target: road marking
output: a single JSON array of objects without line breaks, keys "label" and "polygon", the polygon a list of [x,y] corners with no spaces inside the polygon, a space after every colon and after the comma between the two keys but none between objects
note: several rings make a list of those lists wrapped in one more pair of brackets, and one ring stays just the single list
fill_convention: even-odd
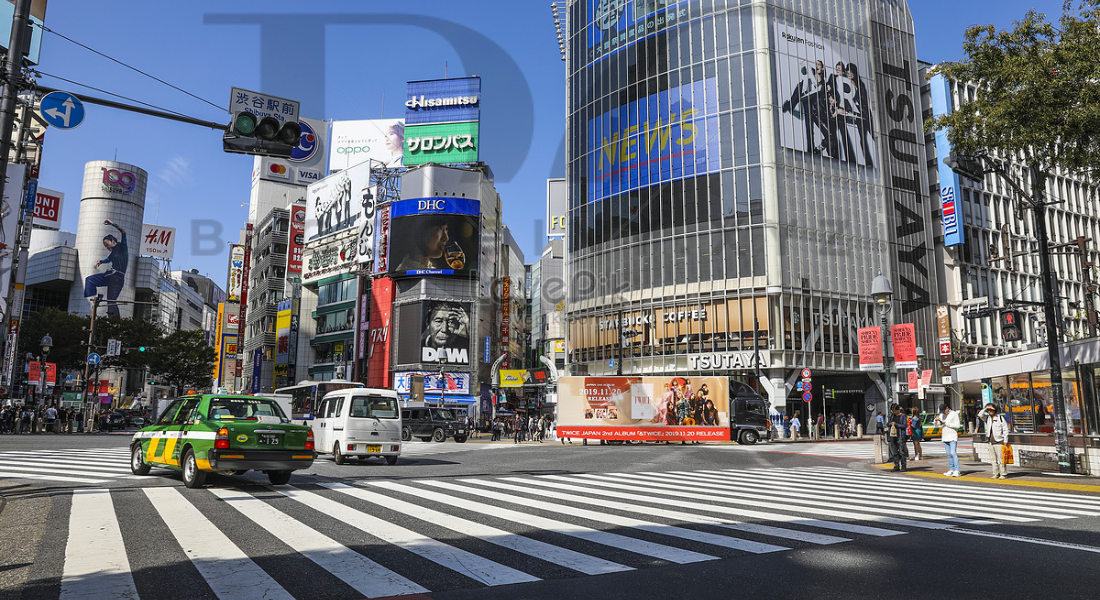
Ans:
[{"label": "road marking", "polygon": [[293,597],[242,551],[175,488],[145,488],[144,491],[184,552],[216,595],[221,598],[268,600],[293,599]]},{"label": "road marking", "polygon": [[380,494],[342,484],[320,484],[324,487],[425,521],[508,549],[589,575],[593,575],[634,570],[630,567],[536,540],[486,525],[464,519]]},{"label": "road marking", "polygon": [[262,500],[244,492],[211,487],[210,492],[297,551],[366,596],[372,598],[428,592],[429,590],[380,565],[282,512]]},{"label": "road marking", "polygon": [[60,596],[62,600],[114,598],[112,599],[137,599],[138,595],[131,571],[113,503],[109,490],[97,489],[93,490],[77,490],[73,491],[69,522],[69,534],[66,546]]},{"label": "road marking", "polygon": [[539,581],[538,578],[393,524],[376,516],[366,514],[326,497],[291,486],[274,490],[311,508],[354,527],[370,535],[390,543],[486,585],[492,586]]},{"label": "road marking", "polygon": [[[997,485],[1005,485],[1084,492],[1096,494],[1100,494],[1100,486],[1080,484],[1073,484],[1056,482],[1024,481],[1010,479],[1002,480],[967,478],[950,478],[954,480],[969,483],[985,483]],[[908,471],[908,475],[931,478],[938,478],[949,479],[945,476],[937,473],[927,473]]]},{"label": "road marking", "polygon": [[[666,499],[614,492],[609,493],[580,486],[563,485],[562,483],[518,478],[505,478],[501,480],[550,487],[556,490],[569,490],[578,492],[595,494],[602,497],[594,498],[543,490],[539,492],[540,495],[576,503],[595,505],[605,508],[654,516],[696,524],[714,525],[728,529],[761,534],[790,540],[795,539],[817,544],[830,544],[851,541],[847,538],[810,533],[777,527],[753,524],[707,516],[690,512],[696,510],[702,511],[713,507],[700,504],[680,501],[676,502],[677,511],[610,500],[606,496],[657,504],[663,506],[668,504]],[[744,549],[751,552],[759,552],[759,550]],[[769,552],[776,550],[763,550]]]},{"label": "road marking", "polygon": [[103,484],[108,480],[86,478],[59,476],[55,476],[40,474],[34,474],[0,471],[0,477],[19,479],[39,480],[46,481],[56,481],[74,483]]},{"label": "road marking", "polygon": [[[601,531],[588,527],[553,520],[543,516],[515,511],[498,506],[493,506],[493,515],[509,521],[542,528],[544,530],[565,535],[603,546],[607,546],[648,557],[657,558],[678,564],[695,563],[704,560],[712,560],[716,557],[653,543],[638,538]],[[408,494],[421,498],[467,510],[480,512],[485,510],[485,503],[472,501],[446,494],[410,487],[387,481],[372,482],[370,487],[386,489]],[[494,493],[440,481],[422,481],[430,486],[489,498]]]},{"label": "road marking", "polygon": [[1061,548],[1074,550],[1078,550],[1095,553],[1100,553],[1100,547],[1090,546],[1065,542],[1060,542],[1038,538],[972,530],[957,528],[949,530],[957,533],[967,535],[1009,540]]}]

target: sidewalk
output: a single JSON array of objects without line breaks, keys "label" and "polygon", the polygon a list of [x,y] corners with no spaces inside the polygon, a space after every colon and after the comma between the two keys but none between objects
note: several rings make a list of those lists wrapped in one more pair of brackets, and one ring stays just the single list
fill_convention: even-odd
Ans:
[{"label": "sidewalk", "polygon": [[1080,475],[1065,475],[1054,472],[1037,470],[1007,465],[1008,479],[992,479],[992,465],[973,460],[971,453],[959,452],[961,477],[948,477],[944,474],[948,468],[947,459],[938,457],[918,461],[908,460],[906,473],[893,474],[893,463],[876,464],[872,460],[856,467],[866,470],[888,473],[893,476],[905,477],[910,476],[925,478],[1008,486],[1022,488],[1040,488],[1096,494],[1100,494],[1100,477]]}]

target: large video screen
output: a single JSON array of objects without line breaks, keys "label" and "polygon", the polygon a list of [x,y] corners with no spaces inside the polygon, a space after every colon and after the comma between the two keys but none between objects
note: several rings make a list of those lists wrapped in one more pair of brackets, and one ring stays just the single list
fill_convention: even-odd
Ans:
[{"label": "large video screen", "polygon": [[420,322],[419,336],[404,335],[400,338],[398,352],[398,362],[402,364],[423,363],[444,363],[448,365],[470,365],[470,338],[472,309],[470,303],[443,301],[429,301],[417,304],[402,306],[400,314],[402,322],[401,329],[403,333],[411,332],[412,327],[407,327],[407,322]]},{"label": "large video screen", "polygon": [[821,155],[833,159],[874,168],[877,156],[876,136],[872,111],[873,90],[871,85],[873,66],[866,51],[831,41],[820,36],[778,23],[775,25],[777,58],[776,63],[781,143],[784,148]]},{"label": "large video screen", "polygon": [[398,200],[390,206],[389,262],[391,276],[451,275],[475,277],[480,253],[480,201],[451,197]]}]

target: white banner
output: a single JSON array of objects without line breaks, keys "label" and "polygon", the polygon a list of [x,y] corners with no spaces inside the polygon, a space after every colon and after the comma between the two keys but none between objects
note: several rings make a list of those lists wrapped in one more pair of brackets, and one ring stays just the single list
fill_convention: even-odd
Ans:
[{"label": "white banner", "polygon": [[170,260],[174,258],[174,249],[176,238],[176,228],[149,224],[143,224],[140,250],[140,254],[144,256],[151,256]]}]

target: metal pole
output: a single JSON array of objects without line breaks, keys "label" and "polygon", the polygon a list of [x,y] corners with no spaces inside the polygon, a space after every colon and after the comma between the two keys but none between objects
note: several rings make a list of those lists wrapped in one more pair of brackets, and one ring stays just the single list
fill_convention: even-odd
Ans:
[{"label": "metal pole", "polygon": [[[22,81],[21,69],[23,61],[22,49],[24,45],[28,25],[31,0],[15,0],[15,10],[12,21],[10,38],[6,55],[3,65],[4,88],[0,101],[0,197],[4,196],[6,181],[2,175],[6,173],[11,142],[12,127],[14,122],[16,101],[19,89],[19,85]],[[14,212],[11,218],[17,218]]]},{"label": "metal pole", "polygon": [[1031,167],[1034,217],[1040,252],[1042,281],[1044,290],[1044,312],[1047,325],[1047,341],[1054,416],[1055,449],[1058,456],[1059,473],[1074,473],[1074,467],[1069,454],[1064,394],[1062,384],[1062,373],[1060,351],[1060,330],[1056,307],[1058,299],[1057,290],[1051,259],[1046,218],[1046,207],[1043,200],[1045,174],[1034,163]]},{"label": "metal pole", "polygon": [[86,413],[87,429],[90,433],[94,420],[94,415],[88,400],[88,388],[91,369],[91,364],[88,358],[93,351],[94,347],[94,326],[100,300],[101,297],[97,295],[92,299],[92,310],[90,320],[84,376],[83,401]]},{"label": "metal pole", "polygon": [[624,333],[622,323],[622,310],[620,309],[617,313],[617,320],[616,327],[618,340],[617,341],[617,345],[616,376],[623,376],[622,363],[622,356],[623,354],[622,349],[624,337]]}]

